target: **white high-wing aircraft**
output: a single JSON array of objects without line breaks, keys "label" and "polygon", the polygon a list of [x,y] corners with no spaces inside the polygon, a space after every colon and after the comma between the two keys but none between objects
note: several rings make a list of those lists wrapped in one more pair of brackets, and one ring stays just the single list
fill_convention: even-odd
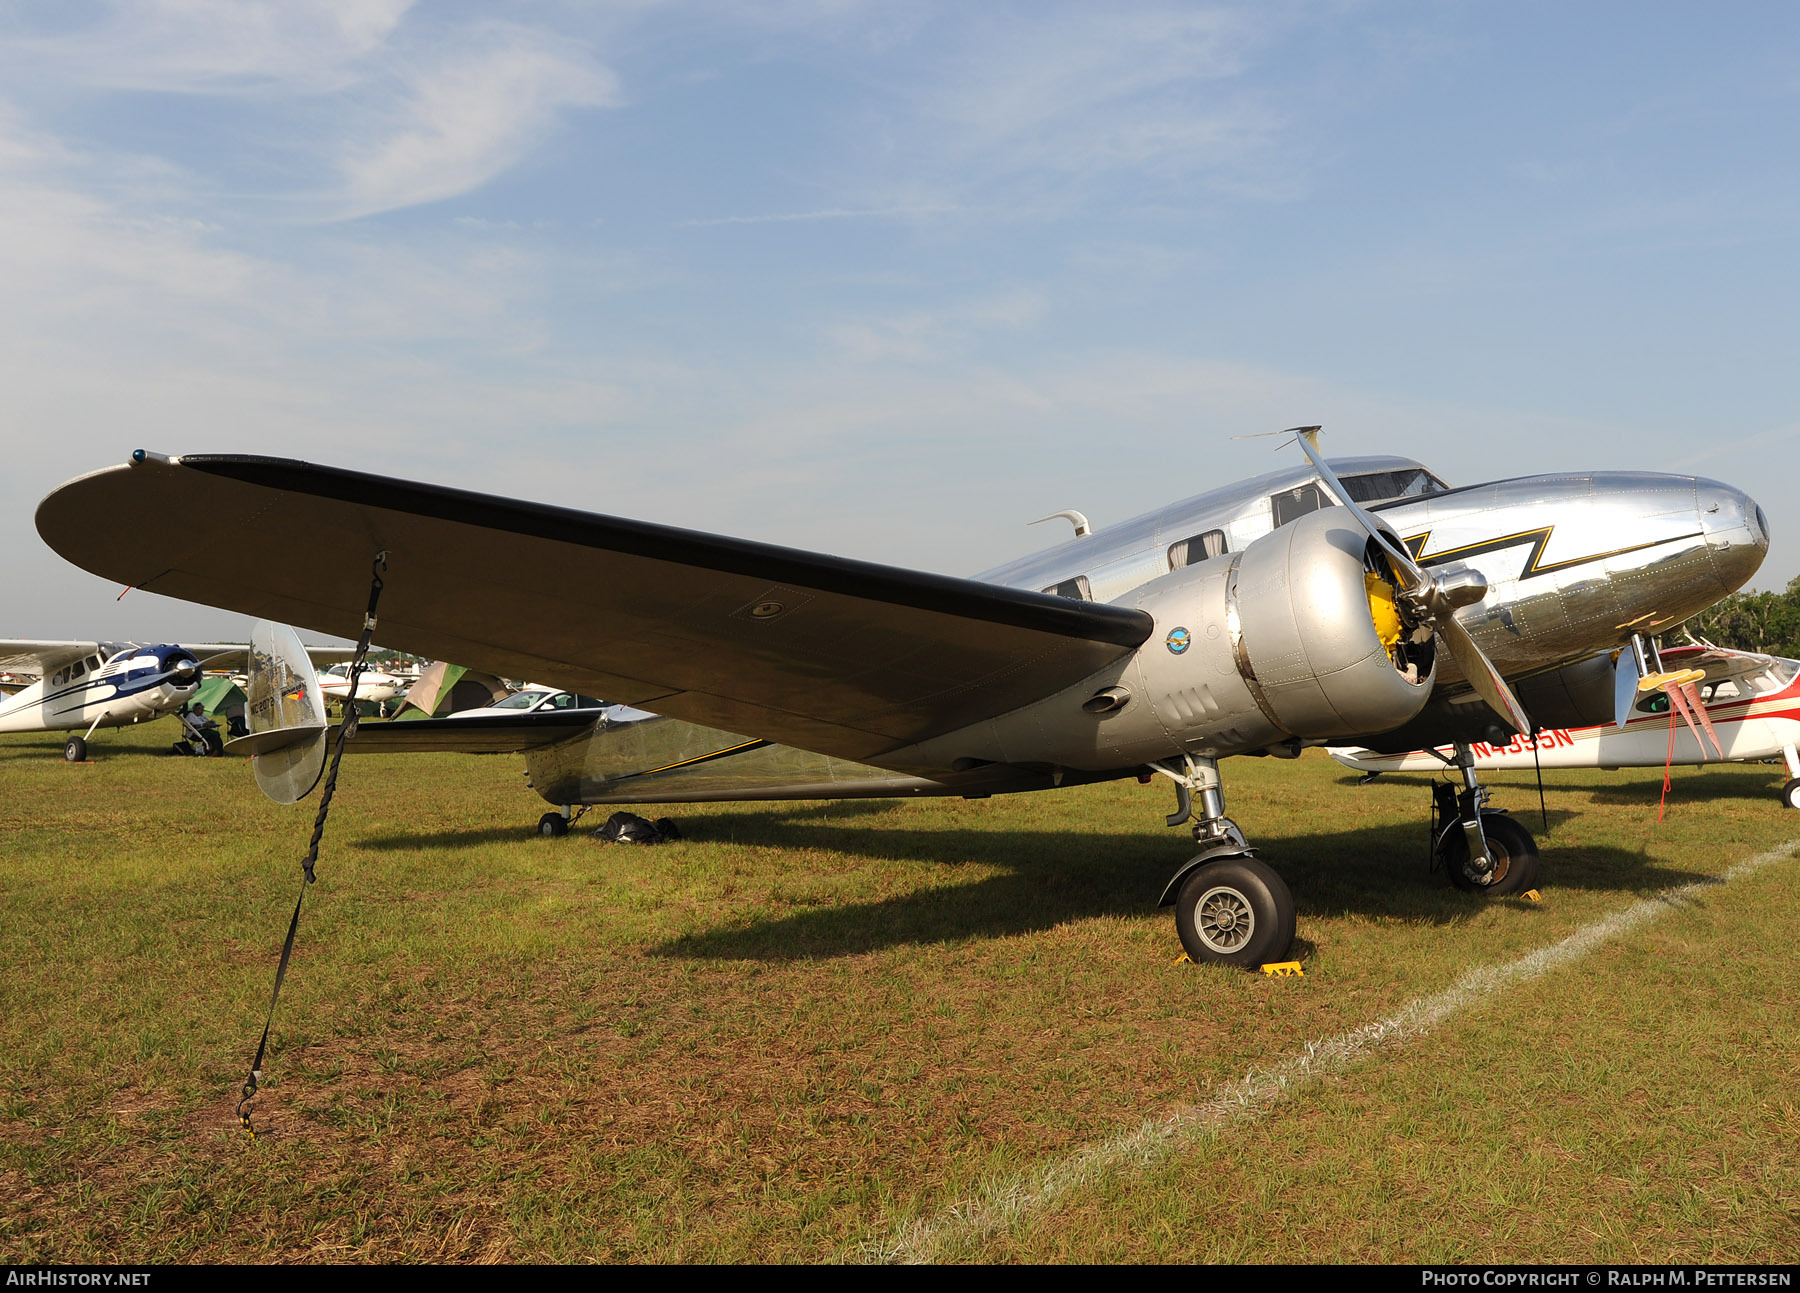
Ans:
[{"label": "white high-wing aircraft", "polygon": [[[9,696],[0,697],[0,733],[79,731],[65,742],[64,758],[77,763],[87,759],[88,742],[96,729],[121,727],[161,717],[185,706],[198,691],[203,670],[241,663],[248,652],[243,644],[152,645],[34,640],[0,640],[0,671],[38,673],[38,681]],[[318,659],[337,659],[353,654],[349,648],[307,648]]]},{"label": "white high-wing aircraft", "polygon": [[[1610,715],[1616,683],[1595,655],[1675,626],[1744,584],[1769,546],[1762,510],[1739,489],[1700,478],[1619,471],[1537,476],[1451,489],[1408,459],[1323,460],[1307,427],[1297,437],[1310,462],[1105,527],[973,579],[958,579],[293,461],[236,455],[166,457],[148,452],[59,486],[36,512],[41,537],[75,565],[121,583],[347,638],[361,633],[380,561],[379,635],[397,649],[515,677],[530,677],[660,716],[613,722],[614,712],[526,755],[535,787],[552,804],[941,795],[972,797],[1158,774],[1176,783],[1175,827],[1191,820],[1199,851],[1178,866],[1162,898],[1192,959],[1252,965],[1280,959],[1296,930],[1292,894],[1226,814],[1218,761],[1233,754],[1289,756],[1327,742],[1403,751],[1452,741],[1466,780],[1445,859],[1459,886],[1494,895],[1531,889],[1539,860],[1528,832],[1485,807],[1470,743]],[[258,760],[291,753],[251,715]],[[297,766],[278,778],[298,795],[312,786]],[[170,514],[192,518],[178,537],[153,522]],[[409,742],[426,738],[421,722],[393,724]],[[489,723],[484,740],[513,739]]]},{"label": "white high-wing aircraft", "polygon": [[[1538,730],[1535,737],[1515,734],[1506,744],[1472,743],[1476,769],[1657,767],[1701,764],[1715,758],[1728,761],[1784,760],[1789,778],[1778,793],[1787,807],[1800,809],[1800,661],[1697,644],[1661,649],[1662,670],[1642,678],[1643,685],[1619,721]],[[1335,747],[1329,752],[1341,764],[1364,773],[1438,771],[1454,763],[1452,746],[1384,754],[1358,747]]]},{"label": "white high-wing aircraft", "polygon": [[[404,697],[413,680],[393,675],[374,667],[366,667],[357,678],[356,700],[383,704]],[[318,674],[319,689],[326,700],[342,704],[348,697],[350,685],[350,667],[348,663],[338,663]]]}]

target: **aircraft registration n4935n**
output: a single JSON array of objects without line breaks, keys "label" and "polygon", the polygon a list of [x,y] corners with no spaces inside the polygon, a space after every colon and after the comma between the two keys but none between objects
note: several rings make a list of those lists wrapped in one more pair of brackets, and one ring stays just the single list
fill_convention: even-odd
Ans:
[{"label": "aircraft registration n4935n", "polygon": [[[1012,793],[1124,777],[1167,777],[1177,793],[1170,828],[1190,823],[1197,850],[1176,866],[1162,897],[1192,958],[1251,966],[1282,958],[1296,930],[1292,894],[1227,814],[1219,761],[1231,755],[1295,756],[1305,745],[1453,745],[1605,717],[1614,687],[1606,653],[1680,623],[1746,582],[1769,544],[1761,509],[1740,490],[1704,478],[1611,471],[1526,477],[1452,489],[1407,458],[1323,459],[1312,427],[1294,433],[1307,462],[1095,529],[1078,516],[1074,539],[966,580],[293,461],[237,455],[167,457],[149,452],[59,486],[37,509],[39,534],[75,565],[124,584],[349,638],[361,633],[377,556],[384,556],[379,638],[388,646],[513,677],[527,677],[626,706],[526,753],[535,787],[567,818],[573,804]],[[1506,894],[1533,887],[1539,862],[1531,837],[1509,817],[1488,811],[1469,756],[1455,831],[1442,842],[1452,877],[1475,893]],[[195,518],[178,539],[148,521],[170,514]],[[355,748],[382,728],[363,724]]]}]

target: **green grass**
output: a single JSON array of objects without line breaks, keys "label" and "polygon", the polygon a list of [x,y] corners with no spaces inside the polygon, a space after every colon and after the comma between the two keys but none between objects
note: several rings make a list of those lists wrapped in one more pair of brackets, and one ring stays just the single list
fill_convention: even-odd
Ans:
[{"label": "green grass", "polygon": [[[533,837],[539,802],[510,757],[406,756],[348,759],[279,1013],[252,1145],[231,1112],[261,1025],[315,805],[268,805],[239,761],[156,758],[171,736],[156,728],[97,737],[93,766],[65,766],[51,737],[0,737],[0,1261],[826,1260],[943,1209],[998,1175],[1030,1172],[1448,984],[1469,967],[1509,961],[1629,903],[1800,835],[1800,817],[1777,806],[1774,769],[1679,770],[1668,820],[1654,821],[1660,773],[1551,773],[1542,901],[1482,903],[1426,872],[1424,780],[1388,778],[1363,788],[1323,757],[1226,763],[1229,808],[1296,891],[1304,980],[1178,966],[1172,919],[1152,903],[1184,851],[1162,788],[1122,784],[976,802],[717,805],[674,810],[691,839],[655,849]],[[1009,1232],[949,1254],[977,1259],[1330,1260],[1787,1260],[1800,1236],[1800,1027],[1794,1020],[1797,862],[1718,890],[1517,993],[1492,1000],[1143,1170],[1101,1177]],[[1530,775],[1495,777],[1497,800],[1539,831]]]}]

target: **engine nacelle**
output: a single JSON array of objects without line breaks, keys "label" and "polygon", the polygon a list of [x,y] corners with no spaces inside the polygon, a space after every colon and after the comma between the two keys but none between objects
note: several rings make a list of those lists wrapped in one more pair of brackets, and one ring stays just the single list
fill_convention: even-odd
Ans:
[{"label": "engine nacelle", "polygon": [[1428,701],[1435,678],[1435,642],[1413,643],[1396,607],[1392,582],[1370,570],[1370,538],[1342,508],[1327,507],[1280,528],[1246,547],[1144,584],[1132,600],[1157,621],[1154,635],[1139,648],[1114,686],[1097,690],[1082,706],[1096,725],[1097,762],[1115,767],[1168,756],[1174,749],[1214,757],[1257,750],[1299,740],[1318,741],[1384,732],[1410,721]]},{"label": "engine nacelle", "polygon": [[971,767],[990,762],[1031,763],[1097,771],[1123,769],[1183,752],[1214,758],[1313,741],[1371,737],[1409,722],[1428,701],[1435,678],[1435,643],[1411,641],[1388,578],[1369,573],[1371,564],[1387,571],[1386,560],[1368,560],[1373,541],[1342,508],[1328,506],[1258,539],[1240,553],[1226,554],[1152,580],[1121,601],[1153,616],[1155,631],[1132,655],[1065,692],[916,748],[917,764]]}]

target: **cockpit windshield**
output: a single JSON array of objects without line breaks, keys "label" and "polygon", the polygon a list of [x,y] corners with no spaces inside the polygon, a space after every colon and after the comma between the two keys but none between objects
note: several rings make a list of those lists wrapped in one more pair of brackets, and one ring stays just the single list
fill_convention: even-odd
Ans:
[{"label": "cockpit windshield", "polygon": [[519,710],[527,710],[542,702],[548,693],[534,690],[518,692],[494,704],[492,709]]},{"label": "cockpit windshield", "polygon": [[1424,496],[1444,492],[1449,488],[1446,484],[1421,467],[1411,467],[1403,469],[1368,473],[1343,477],[1343,483],[1353,500],[1360,504],[1370,504]]}]

